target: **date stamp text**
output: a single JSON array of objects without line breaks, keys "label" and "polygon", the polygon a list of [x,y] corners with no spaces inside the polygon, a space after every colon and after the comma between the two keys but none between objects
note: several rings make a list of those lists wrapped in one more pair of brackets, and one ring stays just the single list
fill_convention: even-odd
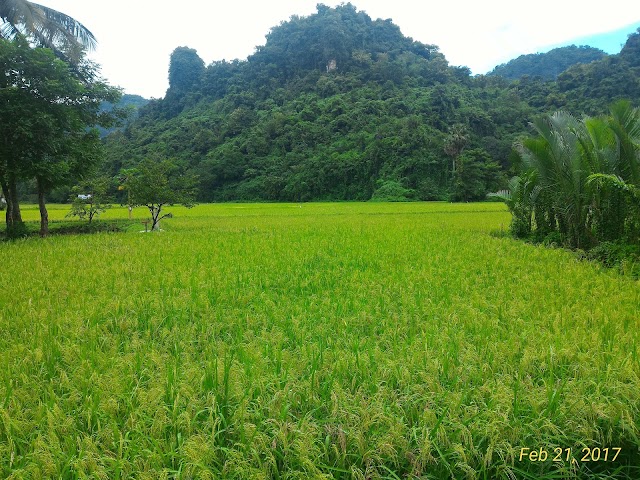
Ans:
[{"label": "date stamp text", "polygon": [[586,447],[575,449],[557,447],[551,450],[543,448],[533,448],[521,447],[519,457],[519,461],[544,462],[550,460],[554,462],[567,462],[575,464],[590,462],[615,462],[622,449],[619,447]]}]

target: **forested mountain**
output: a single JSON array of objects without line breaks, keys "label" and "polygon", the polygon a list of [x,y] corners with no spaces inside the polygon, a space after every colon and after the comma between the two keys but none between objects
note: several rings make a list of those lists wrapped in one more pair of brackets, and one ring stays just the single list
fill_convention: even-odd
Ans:
[{"label": "forested mountain", "polygon": [[107,173],[115,176],[121,168],[130,168],[145,158],[171,158],[200,179],[199,199],[203,201],[247,200],[288,201],[394,199],[429,199],[476,200],[501,187],[509,175],[509,157],[513,141],[528,131],[530,121],[539,114],[563,107],[577,114],[584,111],[604,111],[615,98],[640,99],[637,39],[624,53],[570,69],[553,82],[527,77],[513,82],[498,76],[471,76],[467,67],[451,67],[435,45],[426,45],[403,36],[390,20],[374,20],[348,3],[334,8],[318,5],[316,13],[307,17],[293,17],[270,30],[266,43],[245,61],[215,62],[206,66],[194,50],[181,46],[173,52],[169,68],[170,86],[164,99],[153,100],[140,110],[139,117],[122,131],[109,135]]},{"label": "forested mountain", "polygon": [[[123,94],[118,103],[117,102],[117,107],[128,111],[127,122],[133,121],[137,118],[139,109],[147,104],[150,101],[139,95]],[[115,131],[119,128],[114,127],[109,129],[99,128],[101,136],[104,136]],[[114,106],[112,103],[106,102],[102,105],[102,111],[108,112],[113,110]]]},{"label": "forested mountain", "polygon": [[565,108],[575,114],[585,113],[591,115],[596,115],[607,113],[607,107],[613,102],[620,99],[629,99],[636,107],[640,102],[640,29],[635,33],[630,35],[619,55],[612,55],[604,57],[600,60],[586,64],[576,64],[558,76],[556,84],[552,86],[558,93],[557,99],[559,107]]},{"label": "forested mountain", "polygon": [[539,53],[522,55],[504,64],[496,66],[488,75],[497,75],[514,80],[526,75],[533,77],[540,77],[547,80],[555,79],[558,75],[566,70],[573,65],[580,63],[587,64],[601,59],[607,55],[602,50],[586,46],[578,46],[572,45],[570,46],[556,48],[544,53]]},{"label": "forested mountain", "polygon": [[131,106],[136,112],[140,107],[144,106],[150,101],[139,95],[123,94],[118,106],[123,107],[127,107]]}]

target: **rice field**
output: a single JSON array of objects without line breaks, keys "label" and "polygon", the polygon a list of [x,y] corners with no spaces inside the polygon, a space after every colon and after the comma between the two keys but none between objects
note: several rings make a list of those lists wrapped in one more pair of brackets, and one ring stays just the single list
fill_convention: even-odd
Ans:
[{"label": "rice field", "polygon": [[[171,208],[175,218],[162,221],[163,232],[141,233],[145,210],[133,211],[136,219],[128,232],[55,236],[0,243],[0,477],[12,479],[447,479],[640,478],[640,286],[637,281],[581,260],[568,251],[525,244],[491,232],[506,230],[510,217],[502,204],[409,203],[405,204],[232,204]],[[63,219],[69,206],[50,206],[50,219]],[[127,218],[126,209],[113,207],[100,218]],[[37,208],[22,207],[25,219],[37,220]]]}]

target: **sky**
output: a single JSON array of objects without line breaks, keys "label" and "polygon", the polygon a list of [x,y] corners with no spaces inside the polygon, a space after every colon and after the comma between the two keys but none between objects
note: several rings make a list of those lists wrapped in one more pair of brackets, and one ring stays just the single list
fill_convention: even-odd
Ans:
[{"label": "sky", "polygon": [[[145,0],[113,0],[106,2],[67,0],[35,0],[40,4],[56,9],[75,18],[92,31],[98,40],[98,47],[89,57],[100,65],[102,76],[112,85],[122,87],[126,93],[141,95],[147,98],[162,98],[168,87],[168,68],[171,52],[180,45],[195,49],[206,64],[221,60],[245,59],[254,52],[256,46],[265,44],[265,36],[271,28],[295,15],[306,16],[315,12],[317,2],[333,7],[343,2],[316,0],[228,0],[224,1],[182,0],[176,3]],[[473,74],[483,74],[519,55],[546,51],[557,46],[573,44],[588,44],[611,53],[618,53],[628,34],[640,27],[640,2],[636,0],[612,0],[606,3],[590,4],[584,0],[441,0],[437,2],[422,2],[418,0],[351,0],[353,5],[373,18],[391,19],[401,30],[404,35],[426,44],[437,45],[450,64],[469,67]],[[600,45],[592,44],[591,39],[601,41]]]}]

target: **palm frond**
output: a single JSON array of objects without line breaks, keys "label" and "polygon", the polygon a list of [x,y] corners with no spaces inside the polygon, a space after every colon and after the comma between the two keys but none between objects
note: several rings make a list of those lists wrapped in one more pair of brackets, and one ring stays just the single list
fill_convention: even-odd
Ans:
[{"label": "palm frond", "polygon": [[504,189],[496,192],[492,192],[487,194],[487,197],[500,199],[506,203],[511,202],[512,198],[512,193],[510,190]]},{"label": "palm frond", "polygon": [[631,103],[624,101],[618,101],[611,108],[611,120],[609,124],[610,127],[618,139],[620,163],[618,167],[618,171],[624,179],[636,185],[640,185],[640,157],[638,153],[640,142],[640,109],[631,107]]},{"label": "palm frond", "polygon": [[0,18],[2,22],[0,28],[0,37],[12,39],[19,35],[23,35],[36,45],[52,49],[59,56],[73,64],[79,63],[82,58],[84,49],[94,49],[97,43],[95,37],[91,31],[81,23],[68,15],[48,7],[25,0],[1,0],[0,5]]},{"label": "palm frond", "polygon": [[25,0],[3,0],[0,4],[0,18],[3,23],[2,29],[4,38],[13,39],[16,35],[21,34],[28,35],[30,31],[36,29],[38,25],[42,23],[44,19],[44,15],[41,9],[37,5]]},{"label": "palm frond", "polygon": [[84,47],[90,50],[94,49],[97,44],[96,38],[90,30],[77,20],[63,13],[45,6],[34,4],[43,12],[45,20],[42,26],[42,33],[52,40],[64,39],[65,42],[78,42]]}]

